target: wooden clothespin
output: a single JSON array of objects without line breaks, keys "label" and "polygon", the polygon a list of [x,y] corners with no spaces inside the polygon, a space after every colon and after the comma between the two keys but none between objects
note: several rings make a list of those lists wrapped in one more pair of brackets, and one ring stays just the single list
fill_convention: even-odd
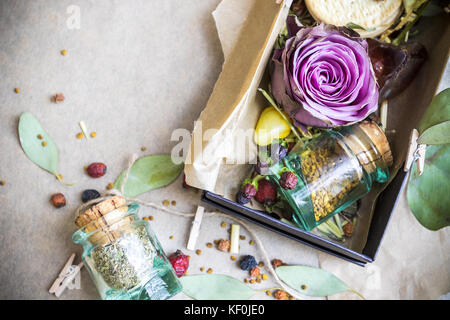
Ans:
[{"label": "wooden clothespin", "polygon": [[198,206],[195,216],[194,220],[192,223],[192,225],[189,238],[187,245],[187,249],[189,250],[193,250],[195,249],[195,245],[198,237],[202,219],[204,211],[204,207],[200,206]]},{"label": "wooden clothespin", "polygon": [[49,290],[49,293],[54,293],[58,297],[63,293],[66,288],[72,289],[75,286],[72,286],[72,282],[80,271],[83,266],[82,262],[77,265],[72,265],[75,257],[75,252],[69,258],[60,273],[57,279],[53,283]]},{"label": "wooden clothespin", "polygon": [[417,141],[419,137],[419,133],[417,129],[413,129],[410,136],[409,145],[405,164],[404,169],[405,172],[409,171],[414,161],[416,162],[417,171],[420,176],[423,173],[425,161],[426,148],[426,144],[418,144]]}]

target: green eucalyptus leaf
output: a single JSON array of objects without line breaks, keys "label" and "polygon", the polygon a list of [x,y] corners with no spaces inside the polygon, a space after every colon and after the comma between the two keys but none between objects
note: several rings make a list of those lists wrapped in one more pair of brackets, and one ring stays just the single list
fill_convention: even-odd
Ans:
[{"label": "green eucalyptus leaf", "polygon": [[450,144],[443,145],[433,145],[427,147],[423,174],[419,176],[417,172],[416,164],[413,163],[411,174],[407,189],[407,199],[410,208],[417,220],[426,228],[432,230],[437,230],[450,225],[450,199],[449,195],[450,191]]},{"label": "green eucalyptus leaf", "polygon": [[[124,188],[124,195],[128,197],[135,197],[148,191],[162,187],[163,187],[173,182],[183,170],[183,163],[179,164],[173,163],[170,155],[160,154],[162,155],[152,155],[141,158],[136,161],[131,168],[129,174],[128,179]],[[125,171],[123,171],[115,182],[115,188],[120,190],[125,175]]]},{"label": "green eucalyptus leaf", "polygon": [[240,281],[230,276],[224,275],[204,274],[206,275],[198,275],[184,276],[180,278],[181,283],[183,287],[183,292],[190,297],[197,300],[247,300],[259,292],[250,288]]},{"label": "green eucalyptus leaf", "polygon": [[434,126],[445,122],[450,121],[450,88],[447,88],[434,97],[430,105],[423,116],[418,128],[419,133],[420,135],[424,134],[426,130]]},{"label": "green eucalyptus leaf", "polygon": [[[19,139],[23,150],[30,160],[43,169],[55,175],[57,175],[59,157],[57,146],[44,130],[38,120],[29,112],[25,112],[20,117],[18,127]],[[44,147],[42,143],[44,140],[48,144]],[[43,139],[38,139],[38,135],[42,135]]]},{"label": "green eucalyptus leaf", "polygon": [[450,143],[450,120],[434,125],[425,130],[420,136],[417,142],[418,144],[437,145],[442,144],[446,144]]},{"label": "green eucalyptus leaf", "polygon": [[305,295],[319,297],[327,296],[346,291],[353,291],[343,282],[331,273],[319,268],[304,266],[281,266],[276,268],[276,272],[280,279],[292,288]]}]

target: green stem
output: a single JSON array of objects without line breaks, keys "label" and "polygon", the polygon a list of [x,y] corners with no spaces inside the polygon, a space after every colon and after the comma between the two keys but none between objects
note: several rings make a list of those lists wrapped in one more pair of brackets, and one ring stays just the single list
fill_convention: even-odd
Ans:
[{"label": "green stem", "polygon": [[362,300],[366,300],[366,299],[362,294],[357,291],[353,289],[349,289],[348,291],[353,293],[359,296]]},{"label": "green stem", "polygon": [[[398,45],[401,43],[402,39],[405,39],[406,35],[413,26],[414,26],[421,16],[423,12],[426,8],[429,5],[430,1],[429,2],[425,2],[425,3],[416,14],[416,16],[414,20],[407,25],[404,29],[392,42],[394,45]],[[414,11],[413,9],[411,13]]]},{"label": "green stem", "polygon": [[61,177],[60,178],[59,174],[55,173],[54,174],[56,177],[63,185],[68,186],[72,186],[76,184],[76,182],[71,184],[65,183]]}]

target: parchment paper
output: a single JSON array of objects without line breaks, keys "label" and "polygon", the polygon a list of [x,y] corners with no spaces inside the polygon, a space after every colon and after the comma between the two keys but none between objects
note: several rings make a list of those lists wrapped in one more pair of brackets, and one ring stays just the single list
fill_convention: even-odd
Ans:
[{"label": "parchment paper", "polygon": [[[188,157],[194,163],[186,166],[187,181],[194,186],[217,193],[231,200],[235,200],[235,195],[242,181],[251,173],[251,165],[229,165],[228,161],[234,161],[243,155],[243,151],[234,145],[231,137],[223,134],[227,129],[235,138],[239,129],[253,129],[262,109],[269,105],[256,91],[258,87],[268,88],[268,77],[263,77],[263,73],[271,54],[275,38],[284,23],[287,13],[284,9],[291,3],[285,2],[276,16],[272,16],[278,12],[268,4],[268,9],[264,6],[265,0],[250,8],[243,3],[254,3],[250,1],[241,1],[223,0],[214,14],[224,52],[230,58],[225,62],[223,70],[205,109],[200,116],[201,126],[194,127],[193,140]],[[409,135],[413,127],[418,121],[434,95],[443,69],[446,63],[450,44],[447,17],[442,15],[428,20],[424,18],[419,26],[420,32],[416,40],[422,43],[428,50],[430,58],[414,81],[403,93],[388,101],[388,122],[386,131],[394,159],[394,163],[390,169],[391,179],[397,173],[406,157]],[[375,184],[369,194],[363,198],[358,214],[359,218],[352,237],[341,244],[361,253],[365,245],[377,197],[388,184]],[[252,32],[251,28],[257,25],[260,17],[264,17],[268,22],[274,20],[273,27],[268,29],[266,40],[259,48],[249,47],[248,42],[258,44],[265,36]],[[202,141],[202,150],[195,147],[200,130],[204,131],[212,128],[219,129],[216,135],[208,141]],[[241,18],[241,24],[234,15],[233,25],[227,25],[220,19],[227,20],[230,12],[237,12],[241,6],[248,15],[247,19]],[[256,146],[250,137],[249,148],[246,160],[254,162]],[[414,112],[411,112],[411,96],[414,96]],[[229,89],[231,85],[241,84],[242,88]],[[259,26],[258,30],[265,31],[263,27]],[[248,65],[242,66],[243,60]],[[253,207],[261,208],[255,203]],[[253,41],[247,38],[254,37]]]},{"label": "parchment paper", "polygon": [[[192,131],[194,122],[206,104],[221,70],[224,59],[212,13],[221,0],[176,0],[160,1],[132,0],[127,1],[39,0],[35,1],[0,1],[0,180],[6,180],[0,189],[0,299],[56,299],[47,291],[72,252],[77,252],[76,263],[80,261],[81,247],[72,242],[71,237],[76,228],[73,219],[74,210],[81,204],[82,190],[93,188],[103,192],[107,184],[114,181],[126,165],[134,152],[141,156],[159,153],[170,153],[177,141],[171,141],[172,131],[180,127]],[[141,207],[141,216],[154,215],[151,225],[167,254],[180,249],[191,256],[189,274],[200,273],[199,267],[211,268],[217,273],[228,274],[242,280],[246,275],[228,255],[205,245],[216,239],[228,237],[227,229],[219,226],[224,218],[204,218],[197,245],[204,252],[199,256],[185,249],[192,220]],[[52,175],[39,168],[26,157],[19,144],[17,133],[18,116],[25,111],[32,112],[58,146],[60,157],[59,169],[66,182],[78,182],[72,187],[61,185]],[[272,258],[281,258],[288,263],[318,266],[317,251],[263,229],[254,227]],[[194,212],[199,201],[200,193],[182,188],[182,176],[173,185],[141,195],[142,199],[160,203],[165,199],[177,201],[176,208],[185,212]],[[60,299],[99,299],[98,295],[85,267],[81,273],[81,289],[65,291]],[[95,161],[104,162],[108,168],[105,177],[93,180],[84,173],[83,166]],[[69,6],[77,6],[80,11],[80,29],[68,29]],[[85,121],[89,131],[97,131],[96,139],[78,140],[75,136],[80,130],[78,123],[81,119]],[[63,192],[68,200],[65,207],[55,210],[48,200],[54,192]],[[242,230],[247,239],[241,242],[241,254],[251,254],[261,259],[256,247],[248,244],[249,236]],[[61,104],[51,103],[51,95],[61,91],[67,99]],[[253,287],[266,288],[276,286],[271,279]],[[66,57],[59,54],[62,49],[68,50]],[[254,298],[271,298],[261,293]],[[148,147],[144,153],[139,149],[143,146]],[[16,87],[20,89],[19,95],[13,91]],[[176,299],[188,298],[181,294]]]}]

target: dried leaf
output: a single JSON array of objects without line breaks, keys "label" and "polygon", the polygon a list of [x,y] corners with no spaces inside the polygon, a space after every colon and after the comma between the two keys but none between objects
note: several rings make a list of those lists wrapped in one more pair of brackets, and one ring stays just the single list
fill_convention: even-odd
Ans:
[{"label": "dried leaf", "polygon": [[322,269],[305,266],[281,266],[276,268],[276,272],[280,279],[292,288],[305,295],[311,296],[322,297],[332,295],[340,292],[349,291],[357,293],[334,275]]},{"label": "dried leaf", "polygon": [[[18,127],[19,139],[23,150],[30,160],[43,169],[57,176],[58,165],[59,157],[58,150],[55,143],[53,141],[46,133],[37,119],[29,112],[25,112],[20,117]],[[43,142],[47,143],[45,147],[42,144]],[[41,140],[37,137],[41,137]]]},{"label": "dried leaf", "polygon": [[240,281],[232,277],[224,275],[205,274],[207,275],[198,275],[184,276],[180,278],[183,288],[183,292],[190,297],[197,300],[247,300],[259,292],[250,288]]},{"label": "dried leaf", "polygon": [[432,230],[437,230],[450,225],[450,197],[448,196],[450,192],[450,144],[435,145],[428,146],[426,150],[425,162],[423,174],[418,176],[416,163],[413,163],[410,179],[408,183],[407,194],[408,203],[411,210],[418,221],[426,228]]},{"label": "dried leaf", "polygon": [[420,134],[418,141],[419,144],[443,144],[450,143],[450,88],[447,88],[434,97],[430,105],[427,109],[419,125],[418,130]]},{"label": "dried leaf", "polygon": [[[180,174],[183,168],[183,164],[176,164],[172,162],[171,156],[162,154],[163,155],[153,155],[144,157],[137,160],[130,169],[128,179],[124,188],[124,195],[128,197],[134,197],[151,190],[166,186],[174,181]],[[120,174],[114,185],[120,191],[125,173],[125,171]]]}]

